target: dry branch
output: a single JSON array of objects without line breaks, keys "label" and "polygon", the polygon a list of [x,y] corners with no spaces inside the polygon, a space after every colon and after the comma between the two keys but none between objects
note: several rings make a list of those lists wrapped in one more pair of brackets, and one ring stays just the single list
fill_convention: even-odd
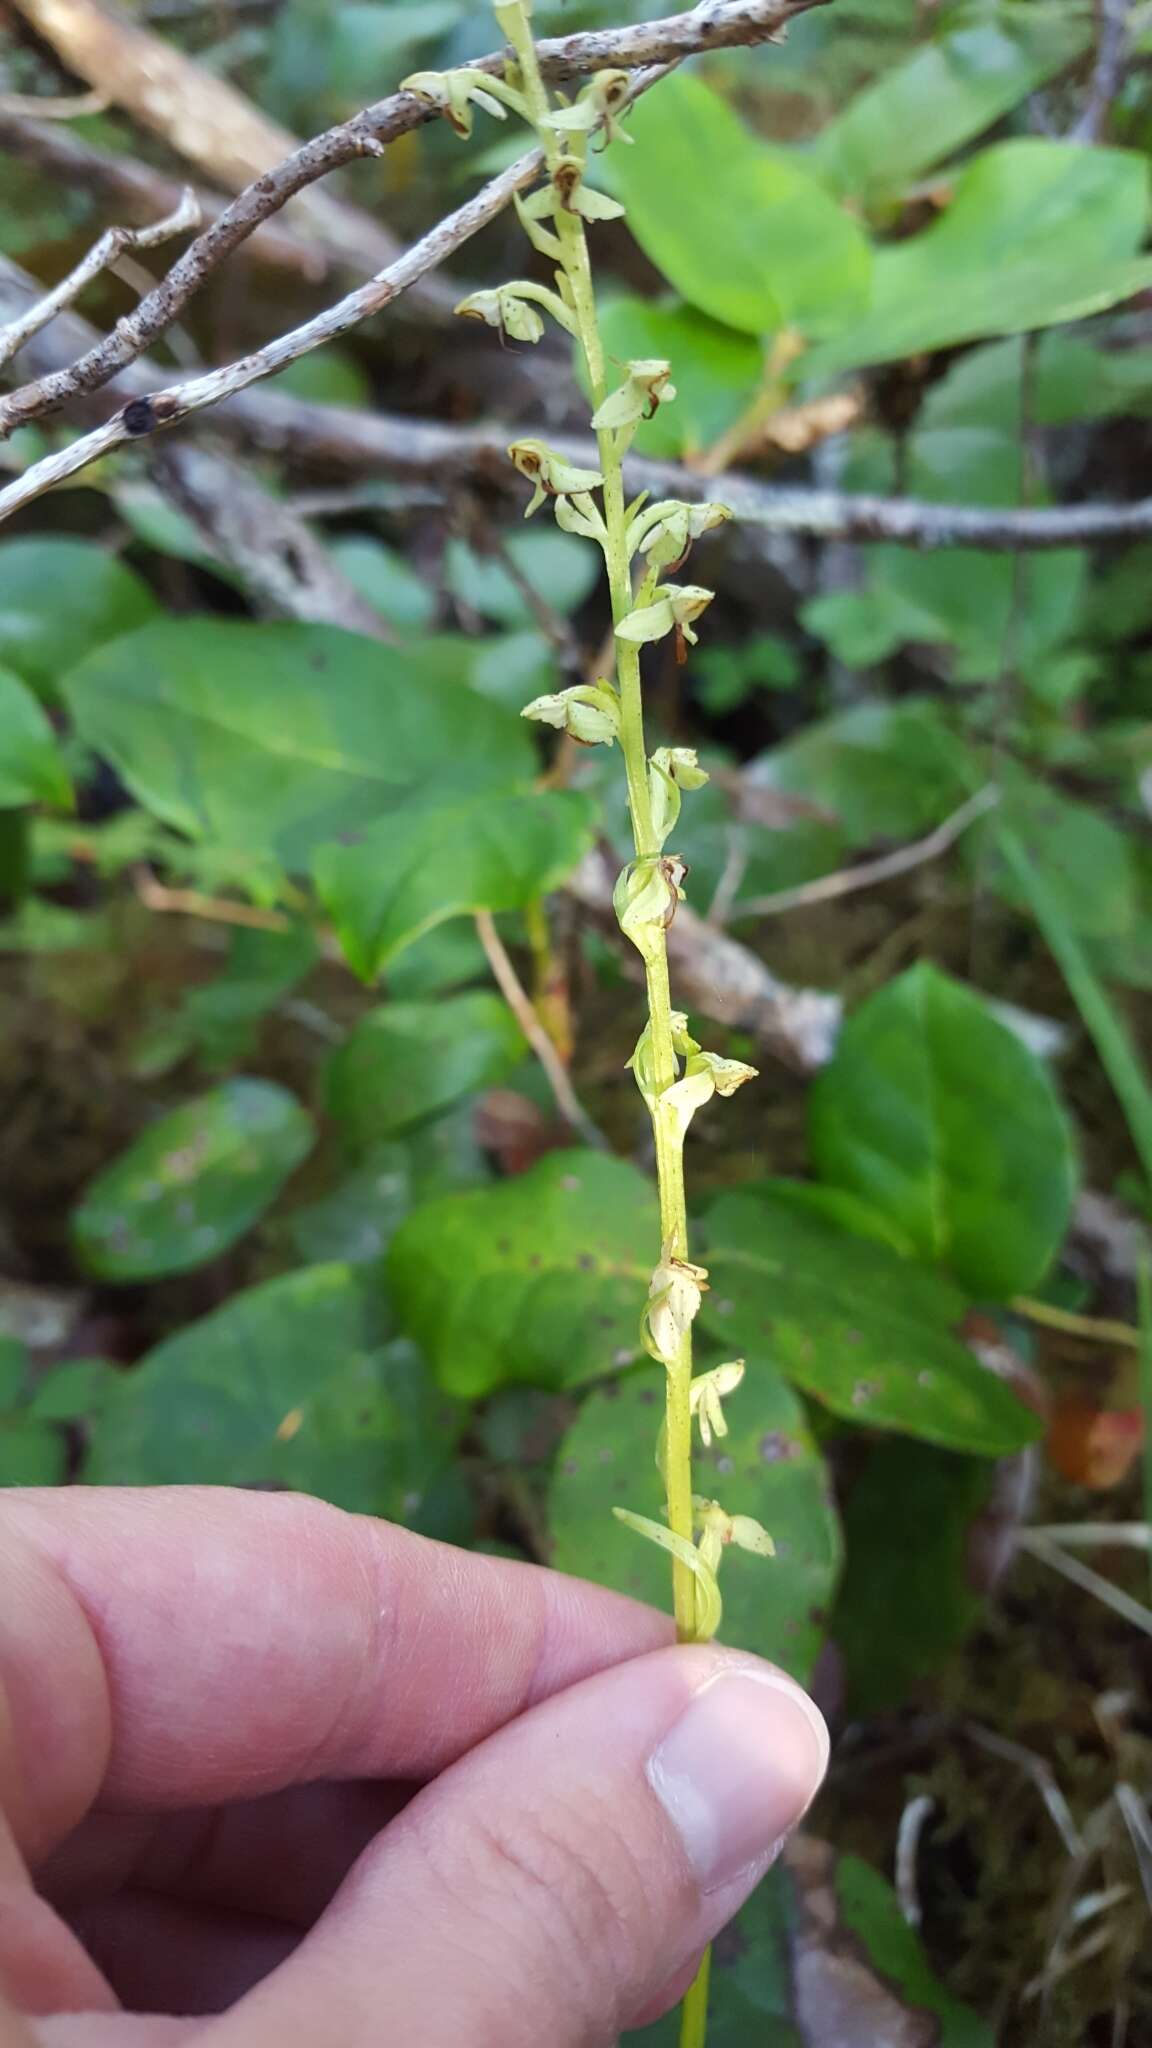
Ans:
[{"label": "dry branch", "polygon": [[[99,193],[133,225],[142,225],[176,209],[184,186],[152,165],[120,153],[92,146],[71,132],[65,124],[39,114],[39,108],[52,103],[33,100],[18,103],[0,97],[0,151],[31,164],[57,178],[66,189]],[[321,242],[274,220],[259,227],[242,249],[251,259],[315,283],[322,281],[337,260],[334,252]],[[196,185],[194,193],[203,221],[215,222],[227,204],[225,197]]]},{"label": "dry branch", "polygon": [[[94,349],[74,365],[0,401],[0,435],[59,408],[69,397],[99,388],[162,335],[220,262],[290,199],[333,170],[361,157],[379,155],[388,143],[437,116],[426,101],[410,93],[397,93],[296,149],[246,187],[180,259],[164,281]],[[569,78],[605,65],[634,69],[674,62],[697,52],[772,39],[783,31],[789,20],[826,0],[704,0],[695,9],[660,21],[548,40],[538,46],[544,70],[551,78]],[[28,6],[44,10],[79,4],[81,0],[27,0]],[[503,51],[477,60],[475,68],[496,72],[504,62]]]},{"label": "dry branch", "polygon": [[[794,550],[801,540],[889,541],[920,549],[971,547],[1006,553],[1137,540],[1152,535],[1152,498],[1125,504],[1098,504],[1014,511],[770,485],[734,472],[717,481],[673,464],[632,460],[627,469],[633,487],[688,498],[721,493],[741,520],[740,540],[794,579],[798,565]],[[478,480],[515,489],[505,451],[516,430],[500,422],[466,428],[443,422],[317,404],[273,391],[239,391],[213,411],[211,428],[237,444],[359,477],[393,476],[445,485]],[[100,338],[86,320],[66,312],[30,343],[26,353],[42,375],[51,376],[61,361],[99,346]],[[116,378],[115,393],[93,393],[83,403],[85,413],[104,413],[112,403],[165,390],[161,374],[135,362]],[[0,255],[0,320],[11,319],[38,296],[38,285],[18,266]],[[552,434],[549,441],[563,456],[585,467],[592,463],[593,449],[579,437]],[[18,499],[23,504],[50,486],[44,482]],[[0,491],[0,518],[15,507]],[[86,464],[105,451],[103,445],[83,457]],[[131,437],[117,430],[108,447]]]},{"label": "dry branch", "polygon": [[72,304],[86,285],[128,251],[148,249],[199,225],[200,213],[194,193],[185,188],[172,212],[148,226],[137,228],[119,226],[108,228],[70,273],[58,285],[23,314],[0,329],[0,368],[7,364],[36,333],[49,323],[63,308]]}]

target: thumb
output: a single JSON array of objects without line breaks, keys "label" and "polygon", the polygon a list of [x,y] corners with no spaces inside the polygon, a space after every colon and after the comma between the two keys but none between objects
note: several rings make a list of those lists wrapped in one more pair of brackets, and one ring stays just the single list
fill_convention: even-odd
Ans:
[{"label": "thumb", "polygon": [[412,2048],[541,2048],[604,2048],[651,2006],[741,1905],[815,1795],[826,1766],[829,1739],[818,1711],[790,1679],[770,1665],[709,1645],[661,1650],[597,1675],[539,1706],[480,1745],[421,1792],[364,1854],[330,1909],[294,1957],[208,2032],[214,2048],[314,2048],[321,2042],[368,2048],[386,2034]]}]

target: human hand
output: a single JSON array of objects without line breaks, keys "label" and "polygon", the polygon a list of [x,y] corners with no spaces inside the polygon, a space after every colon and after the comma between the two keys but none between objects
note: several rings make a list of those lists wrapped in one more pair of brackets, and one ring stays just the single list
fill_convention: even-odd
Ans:
[{"label": "human hand", "polygon": [[632,1601],[537,1568],[460,1552],[299,1496],[182,1489],[10,1492],[0,1505],[0,1963],[0,2048],[480,2048],[602,2048],[683,1993],[701,1948],[736,1911],[817,1789],[828,1753],[821,1717],[782,1673],[714,1646],[670,1647],[668,1621]]}]

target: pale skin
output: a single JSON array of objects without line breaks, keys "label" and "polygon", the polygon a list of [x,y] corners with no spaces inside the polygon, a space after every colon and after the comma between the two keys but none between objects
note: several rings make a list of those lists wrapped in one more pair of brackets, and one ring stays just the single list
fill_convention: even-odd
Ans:
[{"label": "pale skin", "polygon": [[625,1599],[534,1567],[463,1553],[296,1496],[200,1489],[86,1490],[8,1492],[0,1511],[0,2048],[379,2048],[608,2048],[622,2030],[657,2016],[684,1991],[703,1946],[735,1912],[816,1790],[827,1756],[820,1717],[773,1668],[710,1645],[673,1646],[670,1620]]}]

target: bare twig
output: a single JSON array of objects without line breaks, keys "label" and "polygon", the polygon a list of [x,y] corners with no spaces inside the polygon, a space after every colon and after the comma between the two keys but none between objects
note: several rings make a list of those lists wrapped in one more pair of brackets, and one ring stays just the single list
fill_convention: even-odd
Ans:
[{"label": "bare twig", "polygon": [[895,1880],[897,1897],[902,1915],[907,1925],[915,1929],[921,1925],[923,1916],[919,1893],[917,1870],[919,1846],[924,1827],[934,1811],[936,1803],[932,1796],[921,1794],[907,1802],[900,1817],[895,1852]]},{"label": "bare twig", "polygon": [[1152,1612],[1125,1591],[1035,1530],[1020,1531],[1017,1538],[1019,1546],[1108,1607],[1120,1617],[1145,1634],[1152,1635]]},{"label": "bare twig", "polygon": [[535,150],[522,157],[482,188],[481,192],[443,220],[399,260],[306,323],[231,364],[131,401],[104,425],[30,467],[0,494],[0,519],[126,442],[140,439],[245,390],[248,385],[275,372],[321,344],[333,340],[383,308],[444,259],[503,209],[514,193],[536,176],[541,159]]},{"label": "bare twig", "polygon": [[135,873],[136,896],[144,906],[153,912],[183,914],[210,922],[272,932],[285,932],[291,929],[291,920],[283,914],[234,900],[209,897],[191,889],[172,888],[160,883],[148,869],[142,868]]},{"label": "bare twig", "polygon": [[731,919],[774,915],[797,908],[835,900],[863,888],[895,878],[939,857],[950,848],[974,821],[992,808],[999,800],[999,791],[988,785],[970,798],[926,837],[881,857],[816,878],[805,884],[734,904],[729,914]]},{"label": "bare twig", "polygon": [[1080,116],[1069,131],[1069,141],[1094,142],[1100,139],[1113,104],[1123,84],[1130,18],[1134,0],[1097,0],[1098,30],[1096,56],[1087,98]]},{"label": "bare twig", "polygon": [[1140,1348],[1141,1336],[1138,1328],[1118,1320],[1083,1315],[1031,1297],[1019,1296],[1013,1298],[1010,1305],[1014,1312],[1036,1323],[1088,1341],[1135,1349]]},{"label": "bare twig", "polygon": [[475,913],[475,926],[493,975],[526,1040],[544,1071],[558,1108],[568,1126],[588,1144],[600,1150],[606,1149],[606,1140],[580,1103],[567,1071],[530,998],[520,982],[490,913],[482,911]]},{"label": "bare twig", "polygon": [[[427,101],[411,93],[397,93],[303,145],[247,186],[188,250],[165,279],[117,329],[73,365],[0,402],[0,435],[56,409],[71,396],[98,388],[141,354],[167,329],[213,269],[261,224],[304,189],[337,168],[364,156],[380,156],[388,143],[437,116]],[[703,0],[693,10],[657,21],[547,40],[538,45],[542,68],[551,79],[568,79],[607,65],[632,69],[675,62],[701,51],[770,40],[780,35],[791,19],[826,0]],[[477,60],[474,68],[497,73],[506,61],[502,51]]]},{"label": "bare twig", "polygon": [[1086,1547],[1090,1548],[1111,1546],[1146,1550],[1152,1547],[1152,1527],[1146,1522],[1116,1523],[1085,1523],[1034,1525],[1032,1533],[1067,1548]]},{"label": "bare twig", "polygon": [[73,270],[24,315],[0,329],[0,368],[10,361],[31,336],[48,324],[63,308],[73,303],[86,285],[128,251],[149,249],[200,224],[200,209],[194,193],[186,187],[176,207],[168,215],[149,226],[135,228],[119,226],[107,228]]},{"label": "bare twig", "polygon": [[9,94],[0,95],[0,116],[31,116],[50,121],[64,121],[101,114],[110,105],[107,96],[99,91],[90,91],[82,94],[61,96]]},{"label": "bare twig", "polygon": [[[149,164],[122,153],[92,146],[60,123],[39,115],[44,102],[0,98],[0,150],[34,165],[60,180],[68,189],[102,194],[119,214],[138,226],[174,209],[180,200],[182,184]],[[258,227],[243,248],[245,256],[316,284],[345,259],[320,240],[275,220]],[[201,185],[193,188],[204,222],[214,222],[229,202]],[[376,267],[367,261],[364,270]]]}]

